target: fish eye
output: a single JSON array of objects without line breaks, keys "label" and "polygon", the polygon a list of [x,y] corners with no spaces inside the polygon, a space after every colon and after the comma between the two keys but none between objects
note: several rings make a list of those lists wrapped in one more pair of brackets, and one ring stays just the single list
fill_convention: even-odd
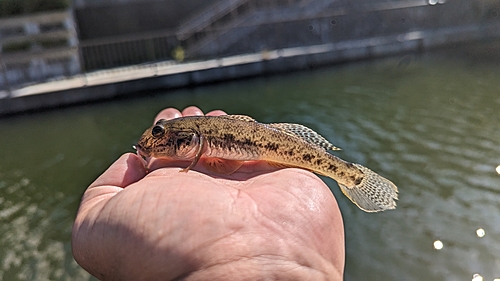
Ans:
[{"label": "fish eye", "polygon": [[163,136],[165,132],[165,128],[163,126],[159,125],[156,125],[153,127],[151,132],[154,137],[159,137]]}]

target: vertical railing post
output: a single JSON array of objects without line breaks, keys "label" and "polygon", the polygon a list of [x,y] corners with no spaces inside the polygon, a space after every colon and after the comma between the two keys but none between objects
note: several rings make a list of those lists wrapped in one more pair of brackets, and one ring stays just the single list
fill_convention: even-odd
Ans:
[{"label": "vertical railing post", "polygon": [[0,66],[2,75],[4,78],[4,85],[6,86],[7,96],[7,97],[11,97],[12,93],[12,91],[8,77],[7,70],[7,69],[3,60],[2,57],[1,52],[0,55]]}]

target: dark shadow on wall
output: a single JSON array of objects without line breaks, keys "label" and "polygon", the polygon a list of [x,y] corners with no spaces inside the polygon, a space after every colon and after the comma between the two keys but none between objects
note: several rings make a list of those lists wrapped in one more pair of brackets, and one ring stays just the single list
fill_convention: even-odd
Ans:
[{"label": "dark shadow on wall", "polygon": [[218,0],[184,0],[152,1],[146,1],[123,3],[112,3],[80,8],[76,8],[75,14],[79,27],[79,34],[80,40],[85,40],[111,36],[139,33],[149,31],[173,29],[193,13],[200,10],[217,1]]}]

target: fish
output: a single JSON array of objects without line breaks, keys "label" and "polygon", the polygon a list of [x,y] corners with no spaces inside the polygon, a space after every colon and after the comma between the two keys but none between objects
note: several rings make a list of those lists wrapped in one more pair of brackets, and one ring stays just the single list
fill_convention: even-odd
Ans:
[{"label": "fish", "polygon": [[396,200],[398,200],[398,189],[395,184],[362,165],[345,161],[329,152],[340,150],[317,132],[301,124],[287,123],[261,123],[246,115],[224,115],[220,116],[188,116],[167,120],[162,118],[144,132],[135,146],[137,154],[148,161],[153,158],[190,161],[189,165],[179,171],[187,172],[194,167],[201,158],[208,170],[222,174],[230,174],[234,172],[246,161],[266,161],[272,166],[284,168],[290,167],[304,169],[334,179],[338,184],[343,194],[362,210],[368,212],[377,212],[396,208]]}]

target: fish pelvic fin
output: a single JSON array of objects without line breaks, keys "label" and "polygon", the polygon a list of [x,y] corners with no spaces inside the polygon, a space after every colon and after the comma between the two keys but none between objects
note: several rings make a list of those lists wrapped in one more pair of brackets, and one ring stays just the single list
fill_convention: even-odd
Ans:
[{"label": "fish pelvic fin", "polygon": [[219,174],[229,175],[233,173],[241,167],[243,163],[242,161],[235,160],[231,160],[219,158],[206,158],[203,163],[206,168],[210,171],[214,173]]},{"label": "fish pelvic fin", "polygon": [[369,212],[378,212],[386,210],[395,209],[396,207],[396,201],[398,198],[398,189],[392,182],[363,166],[358,164],[353,164],[364,173],[364,179],[357,186],[348,187],[339,183],[339,186],[343,193],[355,204],[364,211]]},{"label": "fish pelvic fin", "polygon": [[291,168],[300,168],[300,169],[308,171],[314,173],[319,173],[319,172],[314,170],[303,167],[300,167],[296,165],[290,164],[279,163],[277,162],[267,161],[268,165],[269,165],[276,168],[280,169]]}]

